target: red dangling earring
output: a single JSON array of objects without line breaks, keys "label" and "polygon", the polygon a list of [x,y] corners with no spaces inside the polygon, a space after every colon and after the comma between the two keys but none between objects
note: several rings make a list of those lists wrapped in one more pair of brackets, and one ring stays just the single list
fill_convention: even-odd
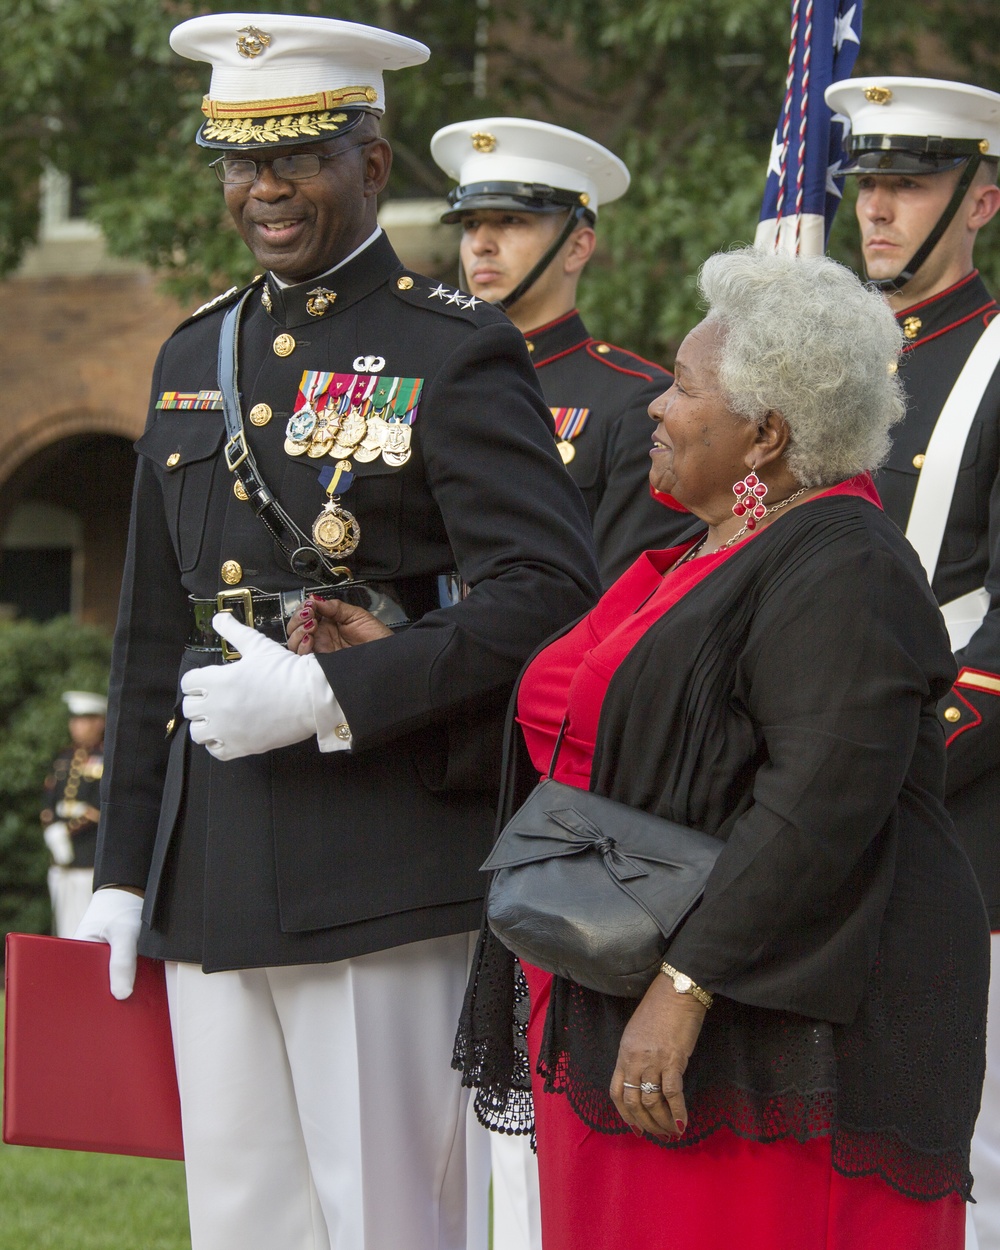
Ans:
[{"label": "red dangling earring", "polygon": [[763,501],[768,492],[767,486],[751,471],[741,480],[734,484],[733,491],[737,498],[732,510],[737,517],[746,517],[745,526],[747,530],[754,530],[756,523],[766,515],[767,511]]}]

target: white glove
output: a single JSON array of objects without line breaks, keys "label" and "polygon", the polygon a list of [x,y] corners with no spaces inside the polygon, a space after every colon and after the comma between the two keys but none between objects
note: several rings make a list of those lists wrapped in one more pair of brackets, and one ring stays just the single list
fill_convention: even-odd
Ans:
[{"label": "white glove", "polygon": [[118,1000],[128,998],[132,993],[136,970],[137,944],[141,926],[142,898],[126,890],[114,887],[104,887],[95,892],[74,936],[76,940],[108,943],[111,948],[109,965],[111,994]]},{"label": "white glove", "polygon": [[46,845],[55,863],[60,866],[66,866],[72,863],[75,858],[71,838],[66,823],[62,821],[54,821],[43,829],[43,837]]},{"label": "white glove", "polygon": [[238,662],[189,670],[182,678],[183,714],[189,721],[192,741],[205,746],[216,759],[227,761],[288,746],[323,732],[321,751],[347,747],[348,741],[327,741],[327,729],[343,716],[315,655],[299,655],[237,621],[229,612],[215,615],[212,626],[243,657]]}]

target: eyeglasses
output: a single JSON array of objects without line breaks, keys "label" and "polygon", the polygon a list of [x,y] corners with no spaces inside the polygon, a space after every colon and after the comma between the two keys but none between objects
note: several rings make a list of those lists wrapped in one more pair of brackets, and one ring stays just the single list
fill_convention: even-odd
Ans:
[{"label": "eyeglasses", "polygon": [[307,180],[318,175],[323,161],[335,160],[348,152],[369,145],[373,139],[349,146],[328,156],[315,153],[300,153],[276,157],[272,159],[259,161],[247,158],[220,157],[208,166],[214,169],[219,180],[227,186],[253,184],[264,166],[270,166],[276,178],[291,181]]}]

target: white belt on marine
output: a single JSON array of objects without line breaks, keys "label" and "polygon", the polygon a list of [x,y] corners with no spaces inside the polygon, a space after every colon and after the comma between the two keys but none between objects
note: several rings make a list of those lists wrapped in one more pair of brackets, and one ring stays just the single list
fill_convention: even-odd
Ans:
[{"label": "white belt on marine", "polygon": [[[917,553],[930,581],[934,578],[965,444],[985,391],[1000,361],[1000,316],[996,316],[990,323],[970,354],[936,422],[920,473],[905,534]],[[991,601],[985,588],[979,588],[941,606],[954,651],[964,647],[979,627]]]}]

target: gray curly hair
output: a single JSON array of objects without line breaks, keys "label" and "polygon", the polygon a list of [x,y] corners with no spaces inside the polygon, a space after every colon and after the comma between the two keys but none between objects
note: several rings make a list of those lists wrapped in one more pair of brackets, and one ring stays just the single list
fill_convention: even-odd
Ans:
[{"label": "gray curly hair", "polygon": [[850,270],[827,258],[793,258],[746,247],[712,255],[701,268],[698,285],[708,309],[705,321],[719,326],[722,332],[717,374],[729,408],[759,425],[772,410],[781,413],[791,432],[785,459],[793,476],[804,486],[827,486],[883,464],[890,447],[889,429],[904,416],[904,396],[895,366],[903,340],[896,320],[882,296],[864,286]]}]

